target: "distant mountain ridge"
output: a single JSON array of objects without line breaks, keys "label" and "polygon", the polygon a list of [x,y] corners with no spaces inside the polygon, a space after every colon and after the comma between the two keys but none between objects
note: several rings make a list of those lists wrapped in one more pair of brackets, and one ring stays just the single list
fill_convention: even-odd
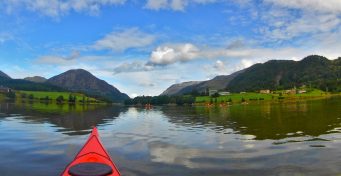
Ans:
[{"label": "distant mountain ridge", "polygon": [[8,87],[12,89],[19,90],[41,91],[64,91],[66,90],[53,85],[42,83],[38,83],[29,81],[22,79],[13,79],[6,74],[1,71],[0,72],[0,86],[3,86]]},{"label": "distant mountain ridge", "polygon": [[341,91],[341,58],[334,60],[330,60],[322,56],[315,55],[311,55],[299,61],[285,60],[273,60],[260,64],[256,64],[245,70],[245,72],[235,77],[226,88],[232,92],[247,91],[255,91],[263,89],[268,89],[272,90],[281,89],[286,89],[305,85],[324,90],[335,91]]},{"label": "distant mountain ridge", "polygon": [[81,92],[98,99],[115,102],[121,102],[129,98],[126,94],[122,93],[117,89],[113,86],[104,81],[99,79],[86,70],[80,69],[70,70],[46,80],[44,77],[38,76],[32,77],[28,77],[24,79],[12,79],[6,74],[0,71],[0,85],[8,87],[17,90],[43,91],[62,91]]},{"label": "distant mountain ridge", "polygon": [[[256,64],[246,69],[234,73],[230,75],[225,75],[217,76],[211,80],[205,81],[194,81],[177,84],[171,86],[160,95],[182,95],[190,93],[194,91],[203,92],[207,89],[225,90],[233,92],[250,91],[258,91],[264,89],[276,90],[289,89],[294,87],[307,86],[329,91],[341,91],[341,58],[330,60],[322,56],[314,55],[305,58],[300,61],[284,60],[273,60],[260,64]],[[0,85],[9,87],[13,89],[20,90],[47,91],[70,91],[81,92],[97,98],[101,97],[114,102],[121,102],[129,98],[126,94],[122,93],[118,89],[104,81],[96,77],[86,70],[80,69],[75,69],[64,72],[45,81],[43,77],[33,77],[45,82],[32,81],[32,78],[20,79],[12,79],[5,73],[0,70]]]},{"label": "distant mountain ridge", "polygon": [[[232,92],[253,91],[258,91],[264,89],[274,90],[281,89],[288,89],[305,85],[305,86],[309,86],[323,90],[334,91],[341,91],[341,58],[330,60],[322,56],[312,55],[302,59],[301,61],[285,60],[271,60],[262,64],[257,64],[245,69],[226,76],[218,76],[208,81],[191,82],[176,84],[171,86],[160,95],[181,95],[190,93],[195,90],[199,92],[203,92],[208,88],[218,90],[224,90]],[[187,84],[192,83],[194,84]]]},{"label": "distant mountain ridge", "polygon": [[194,91],[201,92],[205,92],[207,89],[224,90],[233,78],[242,73],[245,70],[241,70],[229,75],[223,75],[217,76],[210,80],[206,81],[193,81],[176,84],[172,85],[164,91],[161,95],[166,95],[170,96],[177,95],[182,95],[190,93]]},{"label": "distant mountain ridge", "polygon": [[224,90],[230,83],[235,77],[244,72],[244,70],[240,70],[240,71],[235,72],[229,75],[223,75],[217,76],[210,80],[206,81],[204,81],[194,88],[199,92],[202,92],[206,90],[207,88],[217,90]]},{"label": "distant mountain ridge", "polygon": [[103,97],[112,101],[117,102],[121,102],[129,98],[129,96],[125,94],[120,92],[118,89],[104,81],[96,77],[89,72],[85,70],[81,69],[73,69],[75,70],[70,70],[53,77],[47,80],[46,83],[48,83],[68,90],[75,91],[79,91],[95,97]]},{"label": "distant mountain ridge", "polygon": [[189,82],[185,82],[177,84],[173,84],[162,93],[159,95],[183,95],[183,94],[191,92],[195,86],[203,82],[201,81],[191,81]]},{"label": "distant mountain ridge", "polygon": [[6,74],[4,72],[0,71],[0,77],[2,78],[6,78],[11,79],[11,77],[10,77]]},{"label": "distant mountain ridge", "polygon": [[38,83],[42,83],[47,81],[47,79],[43,77],[39,76],[35,76],[31,77],[27,77],[23,79],[25,80]]}]

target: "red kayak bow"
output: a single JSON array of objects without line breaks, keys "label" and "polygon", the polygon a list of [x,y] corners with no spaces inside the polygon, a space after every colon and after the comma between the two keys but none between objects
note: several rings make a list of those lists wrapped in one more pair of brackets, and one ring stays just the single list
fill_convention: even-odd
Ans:
[{"label": "red kayak bow", "polygon": [[71,163],[67,166],[65,170],[61,176],[121,176],[118,170],[100,141],[97,129],[98,128],[94,127],[92,132],[87,141],[83,147],[79,152]]}]

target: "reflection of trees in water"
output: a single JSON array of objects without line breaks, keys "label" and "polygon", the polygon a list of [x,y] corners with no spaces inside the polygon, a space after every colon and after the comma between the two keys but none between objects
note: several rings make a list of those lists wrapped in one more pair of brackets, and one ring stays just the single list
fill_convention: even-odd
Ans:
[{"label": "reflection of trees in water", "polygon": [[21,118],[29,123],[49,123],[62,128],[58,129],[57,127],[57,131],[65,133],[71,135],[75,135],[84,133],[88,133],[91,128],[96,125],[102,125],[110,122],[119,116],[121,112],[127,111],[127,108],[118,106],[91,105],[58,105],[29,103],[25,104],[23,103],[19,104],[9,103],[0,103],[0,112],[5,114],[0,115],[3,117],[8,117],[12,114],[20,114]]},{"label": "reflection of trees in water", "polygon": [[120,113],[126,111],[126,109],[121,107],[117,107],[111,106],[113,107],[100,107],[96,109],[82,112],[83,113],[74,113],[66,114],[60,117],[54,118],[49,118],[51,123],[61,127],[66,128],[66,131],[70,131],[68,130],[79,132],[79,131],[90,130],[93,126],[102,125],[103,125],[109,122],[109,123],[118,117]]},{"label": "reflection of trees in water", "polygon": [[[256,139],[283,139],[292,136],[300,136],[304,135],[317,136],[328,133],[335,128],[340,126],[341,116],[341,99],[330,99],[328,100],[323,100],[283,103],[273,104],[269,103],[242,105],[235,105],[228,107],[213,107],[209,108],[205,107],[166,107],[156,108],[152,111],[157,111],[161,112],[160,116],[164,115],[170,122],[176,124],[188,127],[213,129],[218,132],[232,132],[225,129],[232,129],[234,133],[247,134],[256,136]],[[62,128],[55,128],[61,132],[67,133],[71,135],[74,134],[87,133],[93,125],[100,125],[110,122],[120,115],[121,112],[127,111],[126,107],[88,105],[84,106],[80,105],[62,105],[38,103],[0,103],[0,117],[7,117],[11,114],[19,114],[24,116],[20,117],[29,123],[49,123]],[[136,113],[142,113],[146,110],[137,108]]]},{"label": "reflection of trees in water", "polygon": [[230,109],[226,108],[214,108],[198,107],[163,107],[162,109],[161,107],[161,112],[168,118],[171,123],[177,124],[189,127],[198,126],[205,126],[214,129],[218,130],[226,128],[230,128],[233,124],[233,122],[229,119],[230,113]]},{"label": "reflection of trees in water", "polygon": [[257,140],[270,139],[281,139],[291,137],[307,135],[312,136],[318,136],[327,133],[337,127],[340,127],[341,99],[331,99],[327,100],[322,100],[276,104],[267,103],[243,105],[235,105],[228,107],[219,108],[193,107],[167,107],[161,108],[161,110],[170,122],[186,126],[201,125],[206,128],[210,128],[218,131],[222,131],[222,129],[232,129],[237,133],[255,135]]},{"label": "reflection of trees in water", "polygon": [[[237,122],[238,126],[244,126],[245,128],[238,130],[243,134],[251,134],[256,136],[256,139],[281,139],[290,136],[300,136],[304,135],[317,136],[324,134],[333,129],[339,126],[340,121],[338,117],[341,112],[340,106],[333,100],[322,100],[320,101],[296,102],[288,104],[281,104],[271,105],[270,111],[263,111],[262,106],[242,106],[234,108],[231,108],[231,119],[236,122]],[[339,104],[340,100],[338,100]]]}]

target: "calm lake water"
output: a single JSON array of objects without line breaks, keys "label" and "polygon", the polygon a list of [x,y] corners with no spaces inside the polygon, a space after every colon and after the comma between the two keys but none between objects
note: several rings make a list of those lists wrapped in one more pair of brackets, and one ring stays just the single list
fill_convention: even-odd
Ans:
[{"label": "calm lake water", "polygon": [[51,104],[9,103],[0,103],[0,159],[0,176],[22,175],[29,176],[45,176],[59,175],[85,142],[94,124],[98,126],[102,141],[123,175],[135,176],[154,175],[170,176],[229,175],[291,175],[341,175],[341,98],[272,104],[264,103],[260,104],[238,105],[221,108],[191,107],[156,107],[150,110],[129,107],[73,106],[59,106]]}]

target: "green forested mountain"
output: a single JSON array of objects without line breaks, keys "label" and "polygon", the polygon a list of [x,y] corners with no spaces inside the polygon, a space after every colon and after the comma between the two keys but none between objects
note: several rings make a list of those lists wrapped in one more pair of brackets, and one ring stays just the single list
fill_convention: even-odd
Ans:
[{"label": "green forested mountain", "polygon": [[86,70],[80,69],[76,69],[72,70],[69,70],[65,72],[51,78],[45,82],[62,88],[67,90],[84,93],[93,97],[105,100],[116,102],[122,102],[127,99],[129,99],[129,96],[121,92],[116,88],[103,80],[99,79]]},{"label": "green forested mountain", "polygon": [[299,87],[304,85],[315,88],[331,91],[341,91],[341,58],[334,60],[330,60],[322,56],[313,55],[307,57],[300,61],[280,60],[272,60],[262,64],[256,64],[247,69],[242,73],[238,75],[231,81],[227,87],[227,90],[234,92],[247,91],[256,91],[262,89],[268,89],[272,90],[281,89],[287,89],[295,87]]},{"label": "green forested mountain", "polygon": [[174,84],[167,88],[164,92],[159,95],[162,96],[169,96],[182,95],[187,93],[191,93],[194,89],[195,91],[196,86],[202,83],[202,81],[191,81],[189,82],[184,82],[176,84]]},{"label": "green forested mountain", "polygon": [[15,90],[38,91],[60,91],[81,92],[87,95],[95,98],[99,100],[109,101],[116,102],[123,102],[124,100],[129,98],[126,94],[122,93],[117,89],[113,86],[104,81],[97,78],[86,70],[79,69],[75,70],[70,70],[66,72],[59,75],[53,77],[45,81],[44,77],[34,77],[23,79],[12,79],[4,73],[0,71],[0,86],[3,86],[11,88]]},{"label": "green forested mountain", "polygon": [[6,78],[10,79],[10,77],[6,74],[4,72],[0,71],[0,79]]},{"label": "green forested mountain", "polygon": [[164,91],[161,95],[174,96],[182,95],[186,94],[190,94],[194,92],[201,93],[206,92],[207,89],[224,90],[231,80],[232,80],[239,74],[240,74],[245,70],[241,70],[229,75],[221,75],[217,76],[210,80],[204,81],[195,81],[185,82],[177,84],[172,85]]},{"label": "green forested mountain", "polygon": [[0,77],[0,86],[3,86],[11,88],[17,90],[22,90],[41,91],[64,91],[65,89],[52,85],[44,83],[37,83],[21,79],[13,79],[5,77]]},{"label": "green forested mountain", "polygon": [[31,77],[27,77],[23,79],[25,80],[38,83],[43,83],[47,81],[47,79],[43,77],[39,76],[35,76]]}]

